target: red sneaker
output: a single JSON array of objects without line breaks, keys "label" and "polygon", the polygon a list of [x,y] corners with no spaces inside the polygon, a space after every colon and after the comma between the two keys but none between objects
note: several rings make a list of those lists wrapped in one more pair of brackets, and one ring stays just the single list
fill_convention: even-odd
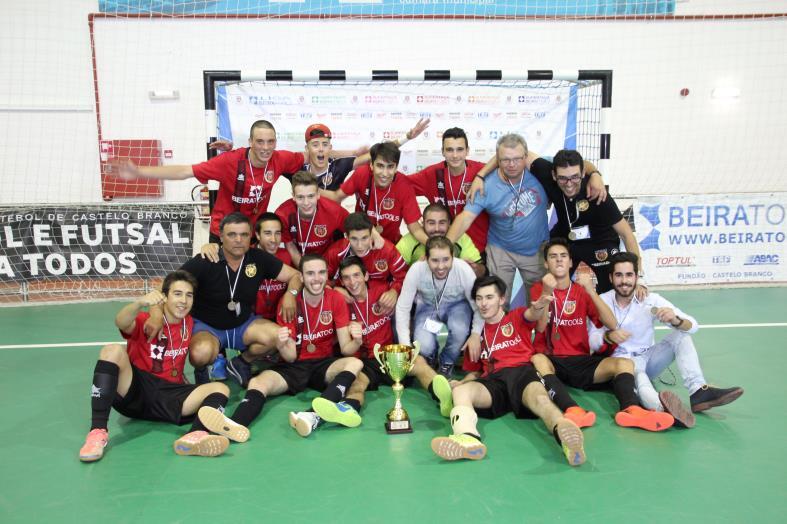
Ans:
[{"label": "red sneaker", "polygon": [[626,427],[636,427],[650,431],[663,431],[673,426],[674,422],[673,416],[668,413],[656,411],[647,410],[639,406],[633,405],[617,413],[615,417],[615,421],[619,426]]},{"label": "red sneaker", "polygon": [[567,409],[564,414],[565,417],[575,423],[579,428],[590,427],[594,425],[596,418],[595,412],[587,411],[578,406],[572,406]]}]

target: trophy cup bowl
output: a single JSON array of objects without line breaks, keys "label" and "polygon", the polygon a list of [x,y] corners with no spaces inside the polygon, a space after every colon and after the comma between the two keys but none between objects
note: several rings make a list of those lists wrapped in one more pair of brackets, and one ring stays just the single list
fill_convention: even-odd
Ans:
[{"label": "trophy cup bowl", "polygon": [[419,351],[419,342],[415,341],[413,346],[398,344],[391,344],[383,346],[375,345],[373,352],[382,372],[387,374],[394,381],[393,388],[395,399],[394,407],[388,412],[385,427],[388,434],[409,433],[413,431],[407,411],[402,407],[401,398],[404,388],[401,382],[408,374],[412,368]]}]

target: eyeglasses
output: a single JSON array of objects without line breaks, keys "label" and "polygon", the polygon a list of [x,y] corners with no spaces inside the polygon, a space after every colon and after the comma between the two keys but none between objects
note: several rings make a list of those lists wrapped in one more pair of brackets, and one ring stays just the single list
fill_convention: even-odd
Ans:
[{"label": "eyeglasses", "polygon": [[501,164],[508,165],[514,165],[518,164],[524,160],[524,159],[523,155],[519,157],[511,158],[503,158],[499,159],[499,163]]},{"label": "eyeglasses", "polygon": [[561,176],[557,176],[556,179],[557,182],[562,184],[575,183],[579,182],[582,178],[581,175],[577,174],[572,176],[567,177]]}]

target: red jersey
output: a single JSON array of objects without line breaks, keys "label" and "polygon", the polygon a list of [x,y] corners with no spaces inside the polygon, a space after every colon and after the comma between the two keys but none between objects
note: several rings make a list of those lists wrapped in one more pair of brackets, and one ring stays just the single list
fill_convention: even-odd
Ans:
[{"label": "red jersey", "polygon": [[183,372],[193,327],[193,318],[188,314],[184,320],[176,324],[165,324],[158,339],[148,342],[148,337],[144,332],[144,325],[149,317],[149,313],[140,311],[135,320],[135,324],[131,334],[127,334],[121,331],[123,338],[127,340],[127,352],[131,363],[140,370],[172,383],[184,383]]},{"label": "red jersey", "polygon": [[358,352],[355,356],[359,358],[374,358],[373,349],[376,344],[384,345],[393,343],[393,330],[390,315],[384,316],[379,315],[379,307],[377,303],[381,295],[387,291],[387,286],[381,282],[369,281],[367,287],[367,300],[362,302],[356,301],[348,306],[350,311],[350,320],[358,322],[362,325],[363,340]]},{"label": "red jersey", "polygon": [[[536,351],[543,353],[548,353],[558,357],[584,355],[590,355],[587,317],[598,327],[602,325],[597,308],[590,297],[581,285],[574,283],[567,289],[555,289],[553,293],[555,298],[549,307],[549,318],[546,330],[542,333],[536,332],[534,343]],[[535,301],[541,296],[543,287],[541,282],[537,282],[531,288],[531,299]]]},{"label": "red jersey", "polygon": [[520,307],[509,312],[502,318],[500,322],[495,324],[485,323],[482,331],[481,354],[478,362],[473,362],[465,355],[463,367],[468,372],[482,371],[482,376],[486,376],[501,369],[521,366],[529,363],[534,350],[531,340],[531,333],[536,324],[523,318],[526,308]]},{"label": "red jersey", "polygon": [[350,213],[340,205],[328,198],[319,198],[317,202],[316,211],[311,219],[304,219],[299,216],[294,200],[290,199],[281,204],[275,212],[283,222],[282,233],[282,243],[294,241],[299,251],[303,254],[323,254],[334,241],[338,230],[340,236],[344,229],[344,221]]},{"label": "red jersey", "polygon": [[389,187],[385,189],[377,188],[373,181],[372,168],[368,165],[364,165],[357,168],[351,177],[341,185],[341,191],[347,195],[355,194],[356,198],[356,212],[365,212],[375,226],[379,225],[383,227],[381,235],[396,245],[401,237],[400,226],[403,219],[407,225],[416,222],[422,217],[415,195],[406,175],[397,172]]},{"label": "red jersey", "polygon": [[[367,254],[360,258],[364,264],[369,275],[369,282],[376,281],[387,283],[387,288],[401,292],[403,281],[408,269],[408,265],[394,245],[384,238],[384,246],[380,249],[371,249]],[[337,285],[341,285],[339,274],[339,264],[344,258],[354,255],[350,247],[349,240],[343,239],[334,243],[324,254],[328,265],[328,272],[329,278],[333,279]]]},{"label": "red jersey", "polygon": [[[349,313],[344,297],[336,291],[326,288],[321,303],[314,307],[310,306],[304,302],[302,292],[297,299],[297,317],[290,322],[285,322],[281,316],[281,310],[277,315],[277,323],[289,329],[291,337],[296,341],[297,355],[297,361],[328,358],[334,355],[334,348],[338,346],[337,330],[349,325]],[[314,345],[314,351],[309,351],[309,345]]]},{"label": "red jersey", "polygon": [[[255,313],[263,318],[274,321],[276,320],[278,305],[281,298],[286,292],[288,286],[288,282],[281,282],[275,279],[264,279],[260,283],[256,298]],[[284,248],[279,248],[276,253],[275,256],[285,264],[292,266],[292,259],[290,253]]]},{"label": "red jersey", "polygon": [[[451,175],[445,161],[429,166],[422,170],[407,177],[411,184],[416,195],[426,197],[430,203],[441,203],[448,208],[451,221],[464,210],[466,202],[466,195],[475,176],[485,165],[480,162],[467,159],[465,172],[457,176]],[[476,217],[476,218],[466,232],[480,252],[484,251],[487,241],[489,217],[485,210]]]},{"label": "red jersey", "polygon": [[293,173],[299,170],[304,162],[304,154],[275,150],[264,169],[251,166],[247,156],[248,148],[241,148],[220,154],[208,161],[192,165],[193,174],[202,184],[210,180],[217,180],[220,184],[217,199],[211,214],[210,232],[219,236],[219,223],[223,217],[235,211],[239,211],[250,218],[253,226],[261,214],[267,211],[273,185],[283,173]]}]

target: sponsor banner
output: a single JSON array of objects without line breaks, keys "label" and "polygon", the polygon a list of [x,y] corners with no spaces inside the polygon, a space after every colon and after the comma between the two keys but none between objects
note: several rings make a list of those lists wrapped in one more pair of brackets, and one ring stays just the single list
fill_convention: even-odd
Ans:
[{"label": "sponsor banner", "polygon": [[500,16],[601,16],[655,14],[674,14],[676,0],[650,0],[646,2],[639,0],[581,0],[569,2],[556,2],[552,0],[529,0],[525,2],[513,2],[509,0],[271,0],[267,1],[253,0],[221,0],[206,2],[196,2],[192,0],[176,0],[164,2],[160,0],[99,0],[99,11],[106,13],[162,14],[172,16],[195,14],[247,15],[256,14],[266,15],[309,14],[410,16],[427,14],[449,16],[453,15]]},{"label": "sponsor banner", "polygon": [[258,119],[269,120],[276,126],[279,150],[304,151],[304,131],[311,124],[322,123],[331,128],[333,148],[339,150],[354,150],[360,146],[400,138],[421,118],[431,118],[431,125],[422,135],[403,147],[399,170],[410,174],[442,160],[441,147],[442,131],[452,127],[462,127],[468,135],[469,158],[486,162],[494,153],[497,139],[513,131],[524,136],[531,150],[552,154],[560,149],[576,147],[576,109],[576,86],[558,82],[546,87],[527,87],[523,84],[487,85],[448,82],[428,83],[418,82],[347,84],[260,81],[220,85],[217,93],[218,133],[221,138],[230,139],[238,147],[248,144],[249,126]]},{"label": "sponsor banner", "polygon": [[194,207],[187,205],[148,205],[130,204],[122,205],[0,207],[0,282],[41,282],[78,278],[143,278],[160,277],[178,268],[191,256],[194,219]]},{"label": "sponsor banner", "polygon": [[639,197],[634,208],[635,224],[648,284],[686,284],[772,282],[787,282],[785,238],[787,234],[786,219],[787,193],[764,194],[703,195],[647,197]]}]

